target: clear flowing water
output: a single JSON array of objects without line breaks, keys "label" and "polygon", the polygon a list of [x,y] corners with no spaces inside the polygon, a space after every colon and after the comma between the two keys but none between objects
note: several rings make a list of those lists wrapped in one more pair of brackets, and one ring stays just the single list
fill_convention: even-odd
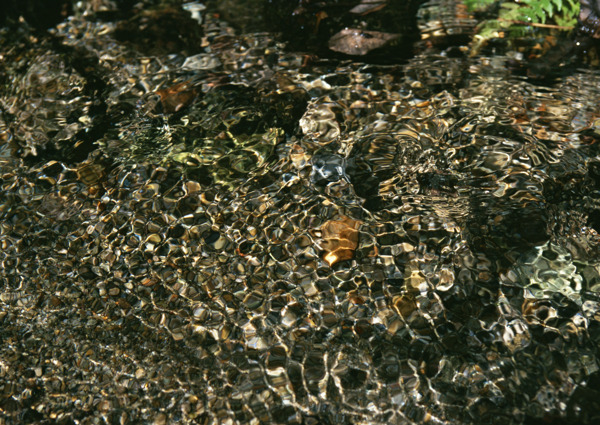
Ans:
[{"label": "clear flowing water", "polygon": [[404,424],[419,423],[476,424],[594,423],[598,419],[600,315],[599,201],[600,73],[583,68],[543,86],[509,72],[510,56],[455,57],[429,50],[399,65],[375,65],[346,60],[320,59],[286,50],[269,32],[240,34],[196,3],[189,6],[202,16],[203,38],[197,52],[164,55],[118,39],[118,25],[81,12],[53,29],[53,40],[38,41],[31,34],[2,30],[0,48],[4,75],[0,95],[0,423]]}]

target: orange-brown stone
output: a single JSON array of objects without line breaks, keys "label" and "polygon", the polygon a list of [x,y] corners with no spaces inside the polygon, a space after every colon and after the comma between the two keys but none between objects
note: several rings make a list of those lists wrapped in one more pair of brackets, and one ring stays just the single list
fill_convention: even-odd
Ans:
[{"label": "orange-brown stone", "polygon": [[325,252],[323,258],[330,266],[340,261],[352,259],[355,251],[358,245],[359,235],[358,229],[361,223],[360,221],[352,219],[343,215],[340,219],[328,221],[321,226],[322,242],[321,247]]}]

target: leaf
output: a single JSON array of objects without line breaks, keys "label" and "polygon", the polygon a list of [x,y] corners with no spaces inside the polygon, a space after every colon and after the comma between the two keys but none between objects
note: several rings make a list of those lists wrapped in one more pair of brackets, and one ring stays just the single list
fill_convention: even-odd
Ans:
[{"label": "leaf", "polygon": [[496,3],[496,0],[464,0],[464,3],[467,7],[469,11],[482,11],[486,9],[495,3]]},{"label": "leaf", "polygon": [[554,4],[556,5],[557,9],[559,12],[562,11],[563,5],[563,1],[561,0],[553,0]]},{"label": "leaf", "polygon": [[505,9],[509,9],[512,10],[520,8],[521,6],[517,4],[509,2],[505,2],[501,4],[501,8]]},{"label": "leaf", "polygon": [[550,2],[542,1],[540,2],[538,8],[539,6],[540,11],[545,10],[546,13],[551,16],[554,14],[555,10],[553,4]]},{"label": "leaf", "polygon": [[[471,54],[476,54],[483,45],[490,39],[508,34],[511,38],[523,36],[533,31],[535,26],[558,26],[568,30],[576,26],[578,16],[581,21],[585,21],[590,15],[589,11],[582,9],[582,16],[579,16],[580,10],[580,4],[578,0],[515,0],[502,2],[498,11],[497,19],[490,19],[485,21],[478,26],[476,35],[473,42]],[[487,0],[465,0],[465,4],[472,10],[483,4],[488,4]]]}]

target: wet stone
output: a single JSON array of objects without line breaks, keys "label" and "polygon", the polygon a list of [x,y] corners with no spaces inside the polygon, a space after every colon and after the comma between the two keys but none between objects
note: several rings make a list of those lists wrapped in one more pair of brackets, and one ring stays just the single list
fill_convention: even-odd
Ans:
[{"label": "wet stone", "polygon": [[361,222],[347,217],[343,217],[338,220],[331,220],[323,224],[320,229],[322,234],[323,241],[321,247],[325,252],[323,259],[331,266],[340,261],[348,260],[353,258],[355,250],[358,244],[359,233],[358,228]]}]

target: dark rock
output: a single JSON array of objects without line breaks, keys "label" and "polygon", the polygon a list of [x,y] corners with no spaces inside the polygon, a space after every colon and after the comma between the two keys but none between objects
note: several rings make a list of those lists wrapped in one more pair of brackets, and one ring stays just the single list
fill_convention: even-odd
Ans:
[{"label": "dark rock", "polygon": [[355,56],[363,56],[374,50],[385,46],[392,41],[400,37],[399,34],[386,33],[375,31],[366,31],[361,29],[345,28],[331,37],[328,44],[329,48],[333,51]]},{"label": "dark rock", "polygon": [[266,22],[275,23],[275,30],[280,31],[283,39],[287,42],[290,49],[310,51],[324,57],[339,56],[360,56],[362,61],[381,63],[394,63],[411,56],[413,52],[412,44],[418,40],[419,32],[416,23],[416,13],[423,0],[392,0],[378,3],[376,7],[368,7],[364,11],[361,6],[367,6],[358,0],[348,2],[337,0],[317,1],[303,0],[292,1],[284,0],[266,0],[263,16]]},{"label": "dark rock", "polygon": [[0,25],[4,25],[10,22],[17,22],[22,16],[28,24],[36,29],[45,30],[56,25],[70,15],[72,10],[72,0],[4,0],[0,2]]},{"label": "dark rock", "polygon": [[578,22],[579,20],[579,31],[588,36],[595,38],[600,38],[600,3],[596,0],[581,0],[580,12]]},{"label": "dark rock", "polygon": [[131,18],[118,23],[113,35],[117,40],[129,43],[134,48],[145,54],[152,55],[161,55],[173,53],[179,53],[189,56],[202,51],[202,30],[197,21],[192,18],[190,13],[176,7],[165,7],[161,8],[137,10]]}]

